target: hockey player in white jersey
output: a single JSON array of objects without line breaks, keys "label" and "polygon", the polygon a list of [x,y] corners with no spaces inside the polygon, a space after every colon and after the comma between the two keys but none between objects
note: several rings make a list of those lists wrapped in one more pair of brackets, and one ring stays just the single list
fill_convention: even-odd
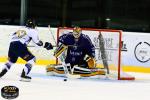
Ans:
[{"label": "hockey player in white jersey", "polygon": [[89,76],[100,75],[104,75],[105,73],[105,71],[101,69],[96,68],[95,55],[95,48],[90,39],[88,35],[83,34],[81,28],[79,27],[74,27],[73,32],[70,32],[59,37],[58,41],[59,43],[59,45],[54,54],[55,57],[60,58],[61,62],[64,63],[64,64],[56,65],[51,65],[47,66],[46,70],[48,75],[54,74],[57,75],[63,76],[64,72],[64,65],[65,63],[65,65],[72,74],[81,74],[79,75],[87,77]]},{"label": "hockey player in white jersey", "polygon": [[[43,42],[39,39],[37,29],[35,29],[36,27],[35,21],[33,20],[28,20],[26,23],[25,27],[24,27],[20,29],[14,33],[13,32],[9,48],[8,55],[8,60],[4,65],[2,71],[0,73],[0,78],[4,75],[6,74],[13,64],[17,62],[18,57],[20,57],[26,61],[28,63],[26,63],[21,75],[21,80],[24,81],[30,81],[31,79],[31,77],[27,75],[30,73],[31,69],[34,64],[36,60],[36,57],[29,51],[27,47],[28,43],[32,40],[35,44],[39,46],[43,46]],[[51,44],[52,43],[47,42],[44,44],[44,48],[48,49],[48,50],[53,48]]]}]

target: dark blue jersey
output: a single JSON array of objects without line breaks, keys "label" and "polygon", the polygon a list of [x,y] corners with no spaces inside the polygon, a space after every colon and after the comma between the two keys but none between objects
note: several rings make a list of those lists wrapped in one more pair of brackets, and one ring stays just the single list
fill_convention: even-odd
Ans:
[{"label": "dark blue jersey", "polygon": [[62,34],[64,35],[60,36],[59,41],[61,43],[67,46],[68,46],[67,54],[66,57],[65,62],[68,63],[75,65],[77,65],[85,61],[84,60],[85,55],[88,55],[92,57],[95,57],[95,48],[90,39],[88,35],[82,34],[80,36],[78,40],[79,41],[75,41],[75,39],[72,33],[73,32],[71,32],[67,34]]}]

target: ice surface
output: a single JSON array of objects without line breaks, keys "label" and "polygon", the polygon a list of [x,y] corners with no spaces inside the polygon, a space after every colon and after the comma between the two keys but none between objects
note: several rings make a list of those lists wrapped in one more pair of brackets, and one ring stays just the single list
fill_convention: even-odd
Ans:
[{"label": "ice surface", "polygon": [[[14,64],[11,69],[5,76],[0,79],[0,89],[5,86],[10,85],[11,85],[15,86],[19,88],[19,96],[15,99],[13,100],[149,100],[150,86],[150,74],[133,73],[129,73],[135,76],[136,80],[132,81],[111,80],[105,79],[107,80],[101,79],[68,79],[68,81],[63,81],[64,77],[46,76],[46,75],[44,66],[34,66],[31,72],[32,80],[31,82],[23,82],[19,81],[20,77],[19,77],[21,73],[24,66],[25,65],[18,64]],[[0,96],[0,100],[7,100],[5,99]],[[2,62],[0,65],[0,71],[2,67]]]}]

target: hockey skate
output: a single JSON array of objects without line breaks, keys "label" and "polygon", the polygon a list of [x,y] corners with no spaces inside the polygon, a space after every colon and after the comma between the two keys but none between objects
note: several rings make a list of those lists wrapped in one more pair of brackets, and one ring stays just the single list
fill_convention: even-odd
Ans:
[{"label": "hockey skate", "polygon": [[5,69],[4,68],[0,74],[0,78],[6,74],[7,70]]},{"label": "hockey skate", "polygon": [[21,75],[21,80],[19,81],[30,82],[31,81],[31,77],[26,75],[25,76],[25,72],[24,69]]}]

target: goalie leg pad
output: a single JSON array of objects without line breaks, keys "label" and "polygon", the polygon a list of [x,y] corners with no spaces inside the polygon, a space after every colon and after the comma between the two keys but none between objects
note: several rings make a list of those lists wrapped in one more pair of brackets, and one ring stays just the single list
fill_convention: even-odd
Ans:
[{"label": "goalie leg pad", "polygon": [[91,72],[89,69],[80,67],[79,68],[76,64],[72,69],[72,73],[77,74],[90,74]]},{"label": "goalie leg pad", "polygon": [[[88,77],[98,75],[105,75],[106,73],[104,69],[96,68],[88,69],[90,68],[83,68],[76,65],[70,70],[70,67],[68,67],[68,70],[71,71],[72,74],[77,75],[77,74],[83,77]],[[64,71],[63,65],[57,65],[53,64],[55,65],[48,65],[46,68],[47,75],[52,75],[61,76],[65,74]]]},{"label": "goalie leg pad", "polygon": [[50,65],[52,64],[46,66],[46,72],[50,72],[54,70],[55,67],[53,66],[57,66],[55,64],[53,65],[54,64]]},{"label": "goalie leg pad", "polygon": [[[64,67],[61,63],[60,65],[52,64],[54,65],[50,65],[46,66],[46,69],[47,75],[52,75],[61,76],[58,74],[65,74],[64,71]],[[67,66],[69,72],[70,70],[71,72],[70,66]]]},{"label": "goalie leg pad", "polygon": [[73,74],[80,74],[80,76],[85,77],[93,76],[98,75],[105,75],[106,71],[105,73],[105,70],[96,68],[89,69],[87,68],[83,68],[76,66],[74,66],[73,70],[72,68]]}]

